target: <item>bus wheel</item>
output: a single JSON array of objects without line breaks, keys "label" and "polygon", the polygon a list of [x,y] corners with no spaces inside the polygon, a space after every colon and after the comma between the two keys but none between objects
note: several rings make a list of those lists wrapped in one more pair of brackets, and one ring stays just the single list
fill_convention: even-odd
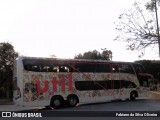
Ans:
[{"label": "bus wheel", "polygon": [[130,95],[130,100],[132,101],[136,100],[136,96],[137,96],[136,92],[131,92]]},{"label": "bus wheel", "polygon": [[69,95],[67,98],[67,105],[71,107],[75,107],[79,101],[77,96],[75,95]]},{"label": "bus wheel", "polygon": [[60,108],[64,106],[64,99],[60,96],[56,96],[52,98],[51,101],[50,106],[55,109],[56,109]]}]

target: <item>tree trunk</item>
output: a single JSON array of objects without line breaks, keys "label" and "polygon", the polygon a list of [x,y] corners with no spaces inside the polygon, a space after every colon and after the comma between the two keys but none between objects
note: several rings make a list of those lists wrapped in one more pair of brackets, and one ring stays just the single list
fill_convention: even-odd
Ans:
[{"label": "tree trunk", "polygon": [[160,41],[159,28],[158,18],[157,7],[157,0],[155,0],[155,7],[156,19],[157,30],[158,40],[159,53],[159,59],[160,57]]}]

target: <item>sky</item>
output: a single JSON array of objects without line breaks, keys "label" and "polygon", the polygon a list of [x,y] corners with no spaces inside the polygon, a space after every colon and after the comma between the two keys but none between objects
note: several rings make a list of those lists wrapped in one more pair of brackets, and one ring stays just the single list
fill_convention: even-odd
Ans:
[{"label": "sky", "polygon": [[[0,0],[0,42],[8,42],[12,44],[17,52],[21,55],[25,56],[40,57],[50,57],[52,54],[59,58],[74,58],[75,55],[96,49],[100,52],[102,52],[101,48],[106,48],[113,52],[113,61],[130,61],[139,60],[138,56],[138,52],[130,52],[125,49],[126,43],[124,42],[112,41],[117,35],[117,31],[115,29],[114,21],[115,23],[118,19],[119,15],[130,8],[135,0],[70,0]],[[158,59],[158,54],[150,49],[145,51],[147,53],[142,59]]]}]

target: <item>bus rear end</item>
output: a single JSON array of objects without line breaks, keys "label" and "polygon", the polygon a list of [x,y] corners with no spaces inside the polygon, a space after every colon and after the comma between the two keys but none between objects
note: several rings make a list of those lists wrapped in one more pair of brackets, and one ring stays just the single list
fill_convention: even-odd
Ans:
[{"label": "bus rear end", "polygon": [[23,69],[22,58],[18,58],[14,61],[13,70],[13,100],[16,105],[24,106],[23,105],[23,101],[22,97],[24,96],[22,96],[23,86],[22,88],[23,84],[23,72],[22,74]]}]

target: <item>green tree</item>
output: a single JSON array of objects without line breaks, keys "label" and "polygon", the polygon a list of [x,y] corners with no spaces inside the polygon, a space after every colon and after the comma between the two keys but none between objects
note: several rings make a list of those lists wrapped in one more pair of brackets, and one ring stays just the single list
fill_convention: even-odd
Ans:
[{"label": "green tree", "polygon": [[148,47],[155,47],[155,45],[158,45],[158,36],[156,24],[156,18],[155,14],[152,13],[154,12],[149,12],[147,8],[146,10],[146,5],[136,2],[135,2],[132,9],[125,12],[119,16],[119,20],[116,24],[116,28],[119,32],[120,34],[114,39],[117,40],[121,40],[126,42],[127,44],[127,49],[132,51],[135,50],[141,51],[142,55],[144,54],[144,50]]},{"label": "green tree", "polygon": [[112,60],[112,51],[111,50],[107,50],[105,47],[105,49],[101,49],[103,50],[102,53],[101,53],[96,50],[86,52],[82,54],[80,53],[73,58],[75,59],[86,59],[101,60],[108,60],[108,61]]},{"label": "green tree", "polygon": [[2,88],[3,87],[5,91],[6,95],[6,97],[9,97],[11,95],[12,89],[12,85],[13,81],[12,83],[13,73],[13,61],[17,58],[18,54],[19,53],[16,53],[13,46],[9,43],[2,42],[1,44],[0,42],[0,88]]}]

